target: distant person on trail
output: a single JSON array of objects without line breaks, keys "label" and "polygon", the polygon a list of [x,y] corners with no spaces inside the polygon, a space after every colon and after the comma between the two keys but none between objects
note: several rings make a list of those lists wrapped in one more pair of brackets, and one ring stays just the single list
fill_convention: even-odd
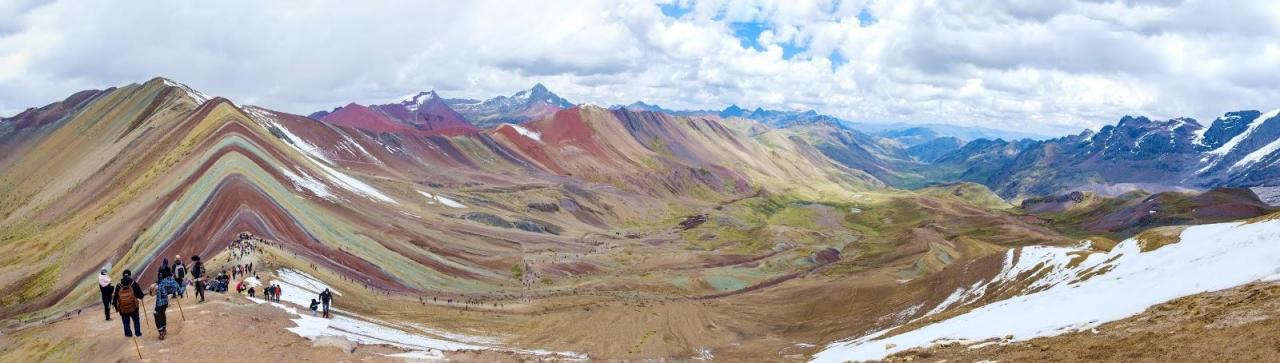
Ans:
[{"label": "distant person on trail", "polygon": [[102,269],[98,277],[98,281],[100,286],[100,293],[104,308],[105,321],[111,321],[110,316],[113,288],[111,284],[111,280],[107,273],[107,269]]},{"label": "distant person on trail", "polygon": [[331,318],[330,311],[330,306],[332,298],[332,294],[328,288],[327,288],[319,294],[319,297],[323,307],[323,317],[327,318]]},{"label": "distant person on trail", "polygon": [[204,279],[204,267],[198,255],[196,256],[192,256],[193,265],[191,271],[192,276],[196,290],[196,295],[201,303],[205,301],[204,291],[206,287]]},{"label": "distant person on trail", "polygon": [[246,288],[243,280],[242,280],[237,283],[236,288],[237,293],[244,293]]},{"label": "distant person on trail", "polygon": [[185,278],[187,273],[187,268],[183,262],[180,255],[175,255],[174,272],[175,281],[178,283],[179,287],[177,294],[180,298],[185,296],[186,282]]},{"label": "distant person on trail", "polygon": [[[132,279],[131,271],[127,269],[123,271],[121,282],[116,287],[113,294],[113,300],[112,305],[115,306],[124,326],[125,337],[143,336],[140,328],[139,309],[141,300],[144,295],[142,290],[138,284]],[[130,329],[130,320],[132,320],[133,327],[132,332]]]},{"label": "distant person on trail", "polygon": [[[169,297],[177,294],[179,287],[171,272],[157,282],[156,291],[156,299],[154,312],[155,320],[159,335],[159,340],[165,340],[167,323],[166,314]],[[162,269],[166,267],[162,264]]]},{"label": "distant person on trail", "polygon": [[313,316],[317,314],[316,313],[319,307],[320,303],[315,299],[311,299],[311,301],[309,307],[313,314]]},{"label": "distant person on trail", "polygon": [[162,260],[162,263],[157,272],[157,281],[167,277],[172,277],[172,269],[170,266],[169,260],[166,258]]},{"label": "distant person on trail", "polygon": [[276,297],[276,301],[280,303],[280,299],[282,292],[282,288],[278,285],[275,286],[274,296]]}]

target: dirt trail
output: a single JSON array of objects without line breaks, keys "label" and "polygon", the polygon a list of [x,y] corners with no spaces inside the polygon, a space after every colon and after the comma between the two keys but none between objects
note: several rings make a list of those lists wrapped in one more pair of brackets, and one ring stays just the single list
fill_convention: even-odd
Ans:
[{"label": "dirt trail", "polygon": [[[165,341],[158,340],[152,316],[145,317],[142,326],[144,336],[136,340],[145,362],[187,362],[240,360],[257,361],[400,361],[384,355],[403,352],[389,347],[345,345],[343,341],[328,340],[329,346],[313,342],[284,330],[293,326],[292,315],[270,305],[254,303],[240,296],[210,293],[206,302],[198,303],[190,296],[183,300],[184,311],[180,313],[177,304],[172,304],[168,310],[168,333]],[[119,315],[105,322],[100,308],[89,308],[68,319],[42,326],[28,328],[0,336],[0,361],[15,362],[50,361],[94,361],[98,362],[139,361],[133,342],[124,337]],[[147,314],[153,309],[154,299],[147,299]]]}]

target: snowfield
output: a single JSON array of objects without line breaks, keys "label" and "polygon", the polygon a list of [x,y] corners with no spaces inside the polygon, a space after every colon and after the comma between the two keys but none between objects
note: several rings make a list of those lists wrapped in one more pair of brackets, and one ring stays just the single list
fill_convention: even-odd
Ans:
[{"label": "snowfield", "polygon": [[530,130],[524,126],[513,124],[508,123],[507,126],[511,127],[518,133],[530,139],[537,141],[541,141],[541,134],[535,131]]},{"label": "snowfield", "polygon": [[[585,359],[583,355],[566,352],[554,352],[539,350],[523,350],[497,347],[498,339],[487,337],[475,337],[452,333],[442,333],[429,329],[417,329],[440,337],[434,337],[409,331],[420,326],[416,324],[399,324],[365,317],[331,307],[332,312],[340,312],[346,315],[334,314],[333,318],[327,319],[319,317],[308,310],[301,312],[295,307],[273,302],[251,298],[256,303],[268,303],[298,317],[293,320],[296,326],[286,330],[311,340],[324,336],[340,337],[361,344],[385,344],[405,349],[410,352],[390,355],[395,358],[416,359],[442,359],[444,351],[469,350],[501,350],[542,356],[553,355],[570,358]],[[302,272],[289,269],[283,269],[276,272],[279,279],[270,282],[281,286],[281,301],[307,307],[312,299],[318,299],[318,294],[326,288],[334,294],[334,303],[341,304],[341,292]]]},{"label": "snowfield", "polygon": [[956,292],[946,300],[946,306],[959,306],[980,296],[987,285],[1010,281],[1022,273],[1047,267],[1049,272],[1024,291],[1044,290],[985,305],[949,319],[893,336],[885,336],[892,328],[849,340],[833,342],[811,358],[816,362],[838,362],[852,360],[876,360],[904,350],[951,341],[980,341],[1012,335],[1014,340],[1023,340],[1091,328],[1140,313],[1151,306],[1184,296],[1230,288],[1252,282],[1280,278],[1280,221],[1265,221],[1251,224],[1239,222],[1192,226],[1180,232],[1181,241],[1142,253],[1138,241],[1132,238],[1122,242],[1106,253],[1093,253],[1073,267],[1070,262],[1082,249],[1061,247],[1027,247],[1006,252],[1003,270],[990,280]]}]

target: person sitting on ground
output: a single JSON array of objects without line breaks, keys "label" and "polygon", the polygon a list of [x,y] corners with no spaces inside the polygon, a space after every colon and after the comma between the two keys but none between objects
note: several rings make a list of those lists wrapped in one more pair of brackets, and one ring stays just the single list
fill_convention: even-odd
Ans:
[{"label": "person sitting on ground", "polygon": [[[112,304],[116,309],[121,318],[123,324],[126,337],[142,336],[140,325],[139,306],[144,295],[142,289],[132,278],[130,270],[127,269],[123,271],[121,280],[114,290]],[[130,322],[132,319],[132,331],[130,328]]]}]

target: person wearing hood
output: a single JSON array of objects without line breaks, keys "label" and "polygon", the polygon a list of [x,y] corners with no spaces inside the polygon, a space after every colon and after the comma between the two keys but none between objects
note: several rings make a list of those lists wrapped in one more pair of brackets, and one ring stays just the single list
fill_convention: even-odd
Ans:
[{"label": "person wearing hood", "polygon": [[160,340],[165,340],[167,324],[166,312],[169,302],[170,297],[177,294],[179,287],[177,283],[174,279],[171,271],[167,271],[169,268],[167,258],[162,265],[159,275],[164,277],[161,277],[156,284],[156,299],[154,311],[155,321]]},{"label": "person wearing hood", "polygon": [[[121,281],[114,289],[112,304],[116,309],[121,318],[123,324],[126,337],[141,336],[139,309],[144,294],[141,288],[132,278],[130,269],[123,270]],[[132,320],[132,332],[130,329],[130,320]]]},{"label": "person wearing hood", "polygon": [[100,286],[100,293],[103,305],[105,318],[106,321],[110,321],[111,314],[110,316],[113,288],[107,269],[102,269],[98,277],[98,281]]},{"label": "person wearing hood", "polygon": [[170,266],[169,260],[166,258],[162,260],[162,263],[157,272],[157,281],[158,281],[166,277],[172,277],[172,270]]}]

